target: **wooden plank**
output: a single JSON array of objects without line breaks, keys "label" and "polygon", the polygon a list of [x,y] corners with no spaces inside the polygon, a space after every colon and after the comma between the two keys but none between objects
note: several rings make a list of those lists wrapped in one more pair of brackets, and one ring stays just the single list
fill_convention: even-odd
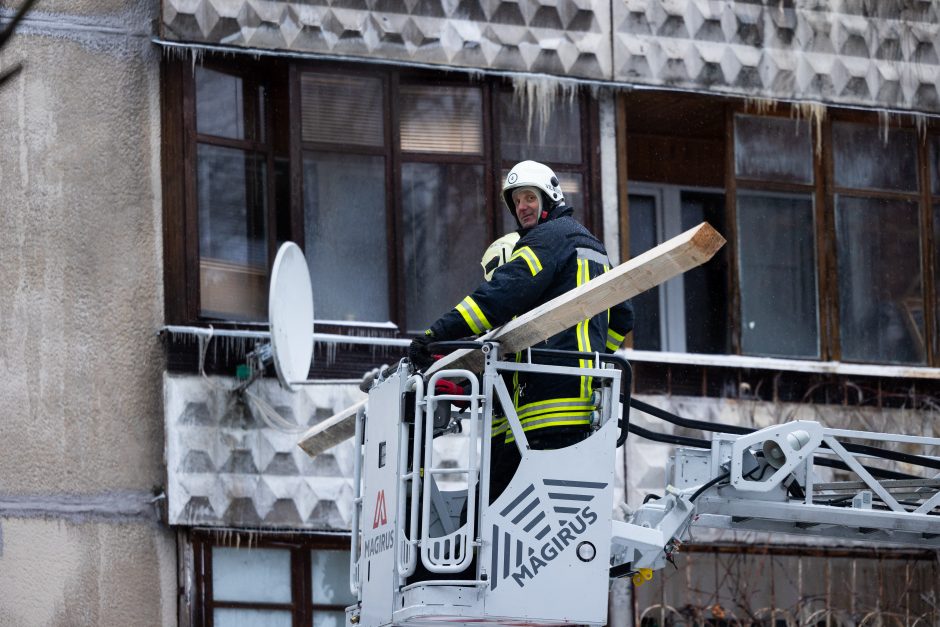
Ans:
[{"label": "wooden plank", "polygon": [[355,430],[355,417],[359,409],[367,403],[366,398],[314,426],[304,434],[298,444],[306,452],[313,457],[354,436]]},{"label": "wooden plank", "polygon": [[[523,350],[573,326],[578,323],[706,262],[725,244],[724,238],[707,223],[702,224],[616,267],[610,271],[520,316],[499,328],[492,330],[480,338],[498,341],[504,353]],[[301,437],[300,446],[311,455],[315,455],[335,445],[340,434],[353,434],[356,405],[314,427]],[[446,368],[464,368],[477,372],[482,371],[483,359],[479,350],[459,350],[444,357],[429,368],[427,374]]]}]

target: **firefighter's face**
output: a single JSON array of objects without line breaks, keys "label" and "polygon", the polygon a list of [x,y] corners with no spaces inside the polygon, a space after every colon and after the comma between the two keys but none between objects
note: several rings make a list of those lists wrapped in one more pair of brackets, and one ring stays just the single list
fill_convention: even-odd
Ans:
[{"label": "firefighter's face", "polygon": [[530,228],[536,225],[538,221],[540,212],[540,197],[537,191],[530,187],[525,187],[514,191],[512,197],[514,203],[516,215],[520,223],[523,228]]}]

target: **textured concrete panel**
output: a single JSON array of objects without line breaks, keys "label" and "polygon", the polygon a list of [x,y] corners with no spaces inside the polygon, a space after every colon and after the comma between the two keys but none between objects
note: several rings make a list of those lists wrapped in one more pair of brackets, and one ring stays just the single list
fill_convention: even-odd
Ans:
[{"label": "textured concrete panel", "polygon": [[613,80],[732,94],[938,112],[937,88],[940,83],[940,22],[937,2],[903,2],[899,0],[828,2],[817,0],[797,0],[789,2],[716,2],[708,0],[614,0],[613,4]]},{"label": "textured concrete panel", "polygon": [[[299,434],[285,433],[266,424],[255,409],[247,406],[228,390],[233,384],[232,379],[169,375],[165,376],[168,495],[169,524],[184,525],[323,530],[349,530],[352,522],[354,449],[351,439],[312,459],[297,446]],[[251,388],[286,420],[309,427],[365,397],[356,385],[324,383],[306,387],[296,394],[284,392],[273,379],[254,383]],[[435,454],[443,466],[460,467],[466,465],[467,438],[454,436],[434,439]],[[459,489],[454,483],[446,489]]]},{"label": "textured concrete panel", "polygon": [[758,2],[697,0],[444,0],[392,2],[380,0],[324,0],[314,3],[261,0],[163,0],[162,37],[172,40],[361,57],[472,68],[539,73],[742,95],[928,111],[940,110],[940,9],[936,3],[922,0],[839,1],[799,0]]},{"label": "textured concrete panel", "polygon": [[[234,385],[231,379],[167,375],[165,379],[166,441],[168,511],[170,524],[341,530],[350,529],[353,497],[353,445],[347,442],[315,458],[310,458],[297,445],[298,433],[287,433],[271,427],[263,421],[256,406],[248,406],[229,390]],[[307,428],[362,398],[357,386],[346,384],[321,384],[307,387],[295,394],[285,392],[271,379],[252,384],[251,392],[261,396],[283,419]]]},{"label": "textured concrete panel", "polygon": [[601,79],[611,76],[610,23],[610,0],[450,0],[446,1],[324,0],[314,3],[261,0],[163,0],[162,37],[173,40],[387,59],[400,61]]}]

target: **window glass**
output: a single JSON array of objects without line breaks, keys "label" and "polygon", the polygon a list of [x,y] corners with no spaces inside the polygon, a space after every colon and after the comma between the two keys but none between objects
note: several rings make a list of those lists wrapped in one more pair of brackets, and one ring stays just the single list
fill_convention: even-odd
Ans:
[{"label": "window glass", "polygon": [[819,357],[819,347],[813,199],[810,195],[778,195],[741,191],[737,198],[737,209],[740,285],[742,353],[767,356],[814,358]]},{"label": "window glass", "polygon": [[[635,257],[658,245],[656,200],[653,195],[629,194],[629,205],[630,227],[629,234],[630,242],[629,249],[631,257]],[[631,300],[635,311],[635,318],[633,334],[633,348],[640,350],[660,351],[662,347],[661,342],[659,300],[659,285],[638,295]]]},{"label": "window glass", "polygon": [[832,128],[835,181],[837,186],[844,187],[898,191],[916,191],[918,186],[916,138],[913,131],[901,129],[884,130],[878,127],[853,123],[835,122]]},{"label": "window glass", "polygon": [[735,115],[734,126],[735,173],[738,177],[798,183],[813,183],[813,148],[811,127],[808,121],[785,118],[742,115]]},{"label": "window glass", "polygon": [[923,302],[920,257],[918,206],[916,202],[893,199],[856,198],[842,195],[836,197],[836,218],[842,360],[851,361],[917,364],[925,362]]},{"label": "window glass", "polygon": [[309,264],[315,302],[315,316],[321,320],[389,321],[386,219],[385,169],[383,157],[332,153],[304,153],[304,201],[306,240],[305,253]]},{"label": "window glass", "polygon": [[[686,351],[692,353],[709,353],[722,354],[730,352],[730,318],[728,314],[728,271],[727,254],[723,247],[710,262],[684,273],[683,280]],[[724,216],[724,193],[682,191],[680,196],[682,232],[691,229],[705,220],[720,232],[726,232]]]},{"label": "window glass", "polygon": [[401,150],[412,152],[466,154],[483,154],[482,114],[482,93],[478,87],[447,87],[427,85],[402,85],[399,90],[401,111],[400,132]]},{"label": "window glass", "polygon": [[200,144],[197,149],[197,194],[198,200],[201,310],[203,315],[236,319],[266,319],[265,291],[267,272],[267,247],[265,162],[264,157],[236,149]]},{"label": "window glass", "polygon": [[[212,592],[214,601],[262,602],[269,603],[291,603],[291,559],[289,550],[260,548],[244,549],[214,546],[212,550]],[[258,581],[263,581],[265,585],[258,585]]]},{"label": "window glass", "polygon": [[384,121],[385,109],[383,100],[382,83],[379,78],[348,76],[329,74],[303,73],[300,79],[301,102],[302,141],[332,143],[340,145],[384,146]]},{"label": "window glass", "polygon": [[482,281],[481,257],[489,243],[483,188],[483,167],[451,164],[405,163],[402,168],[402,192],[406,316],[406,327],[410,333],[421,333],[443,312],[453,307]]},{"label": "window glass", "polygon": [[543,162],[566,163],[576,164],[581,162],[581,120],[579,99],[562,97],[546,100],[544,107],[539,100],[530,108],[522,106],[524,102],[517,98],[510,92],[501,92],[498,97],[499,115],[499,149],[503,159],[519,161],[529,159]]},{"label": "window glass", "polygon": [[291,611],[281,610],[256,610],[248,609],[216,608],[213,612],[213,621],[214,627],[292,627],[292,619]]},{"label": "window glass", "polygon": [[349,567],[350,555],[348,551],[326,550],[316,550],[311,552],[312,568],[312,600],[316,604],[350,605],[356,601],[356,597],[351,593],[349,584],[350,574]]},{"label": "window glass", "polygon": [[196,93],[196,111],[197,133],[234,139],[245,139],[243,82],[241,78],[197,66],[195,75]]}]

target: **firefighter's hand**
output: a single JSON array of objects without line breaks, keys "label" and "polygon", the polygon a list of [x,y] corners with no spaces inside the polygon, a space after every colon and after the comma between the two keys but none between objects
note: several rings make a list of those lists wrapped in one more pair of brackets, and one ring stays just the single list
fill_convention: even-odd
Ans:
[{"label": "firefighter's hand", "polygon": [[[443,379],[441,379],[436,382],[435,389],[435,394],[440,395],[466,395],[466,392],[463,387],[451,381]],[[451,403],[461,409],[466,409],[470,405],[469,401],[463,400],[456,400]]]},{"label": "firefighter's hand", "polygon": [[417,370],[424,370],[430,366],[434,361],[428,349],[428,345],[432,342],[433,336],[427,334],[416,337],[409,346],[408,353],[408,358]]}]

